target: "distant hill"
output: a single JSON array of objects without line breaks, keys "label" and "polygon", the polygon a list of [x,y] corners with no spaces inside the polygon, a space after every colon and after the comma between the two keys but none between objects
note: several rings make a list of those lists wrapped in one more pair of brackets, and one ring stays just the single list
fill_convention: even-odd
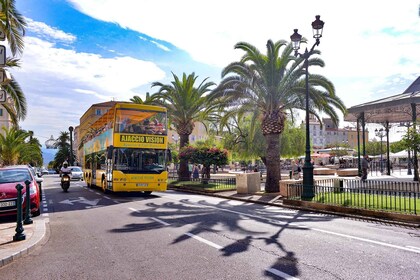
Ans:
[{"label": "distant hill", "polygon": [[43,158],[44,166],[47,167],[49,162],[53,160],[54,160],[55,155],[58,150],[56,149],[50,149],[42,148],[42,154]]}]

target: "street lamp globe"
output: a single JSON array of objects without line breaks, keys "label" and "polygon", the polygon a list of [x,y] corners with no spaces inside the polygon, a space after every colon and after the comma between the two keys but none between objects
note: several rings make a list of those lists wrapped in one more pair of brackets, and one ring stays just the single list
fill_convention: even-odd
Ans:
[{"label": "street lamp globe", "polygon": [[313,23],[312,21],[313,34],[313,38],[317,39],[317,40],[322,37],[323,28],[324,26],[324,22],[321,20],[319,15],[316,15],[316,19]]},{"label": "street lamp globe", "polygon": [[290,36],[292,43],[293,49],[296,53],[300,48],[300,45],[302,37],[303,36],[298,33],[298,29],[294,29],[294,33]]}]

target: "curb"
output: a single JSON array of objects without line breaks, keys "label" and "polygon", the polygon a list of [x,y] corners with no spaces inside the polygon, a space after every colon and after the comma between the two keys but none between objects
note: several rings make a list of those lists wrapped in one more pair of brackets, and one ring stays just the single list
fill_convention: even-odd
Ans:
[{"label": "curb", "polygon": [[49,234],[49,227],[48,229],[49,219],[47,218],[38,220],[34,220],[33,227],[34,225],[32,236],[28,240],[24,241],[20,244],[16,244],[16,247],[12,248],[7,248],[3,250],[8,251],[13,252],[8,256],[2,258],[4,259],[0,259],[0,268],[10,263],[15,260],[27,255],[34,250],[39,246],[43,244],[48,240]]}]

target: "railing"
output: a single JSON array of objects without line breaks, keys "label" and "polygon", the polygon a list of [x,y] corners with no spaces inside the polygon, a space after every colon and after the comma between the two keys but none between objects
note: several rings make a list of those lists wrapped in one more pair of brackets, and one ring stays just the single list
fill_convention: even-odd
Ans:
[{"label": "railing", "polygon": [[[219,190],[223,190],[232,189],[236,188],[236,177],[228,177],[224,178],[212,178],[208,179],[204,178],[192,178],[188,181],[181,182],[185,185],[189,185],[194,186],[194,185],[203,189]],[[171,183],[178,181],[178,176],[176,175],[174,176],[169,176],[168,180],[170,184]]]},{"label": "railing", "polygon": [[[327,204],[362,209],[366,209],[379,211],[400,213],[417,215],[420,210],[420,186],[418,182],[405,182],[374,180],[370,180],[363,182],[359,180],[349,179],[327,179],[323,180],[316,180],[314,187],[315,196],[312,201]],[[294,200],[301,200],[302,190],[302,184],[287,184],[287,198]]]}]

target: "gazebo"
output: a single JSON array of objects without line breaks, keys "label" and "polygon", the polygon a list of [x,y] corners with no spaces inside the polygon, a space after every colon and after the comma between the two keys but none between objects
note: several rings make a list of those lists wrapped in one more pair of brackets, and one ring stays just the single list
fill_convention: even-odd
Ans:
[{"label": "gazebo", "polygon": [[[348,113],[344,118],[345,121],[353,122],[357,122],[358,144],[359,174],[361,173],[360,158],[360,141],[359,133],[360,131],[360,126],[362,130],[363,150],[363,154],[365,154],[365,123],[376,123],[384,125],[386,134],[387,144],[387,157],[389,160],[389,123],[412,123],[413,127],[416,127],[416,121],[420,111],[420,75],[404,92],[399,94],[373,101],[354,106],[348,109]],[[419,179],[418,171],[415,167],[414,174],[414,180],[418,181]],[[413,160],[417,162],[417,151],[413,151]],[[388,159],[387,164],[387,174],[390,175],[390,164]]]}]

